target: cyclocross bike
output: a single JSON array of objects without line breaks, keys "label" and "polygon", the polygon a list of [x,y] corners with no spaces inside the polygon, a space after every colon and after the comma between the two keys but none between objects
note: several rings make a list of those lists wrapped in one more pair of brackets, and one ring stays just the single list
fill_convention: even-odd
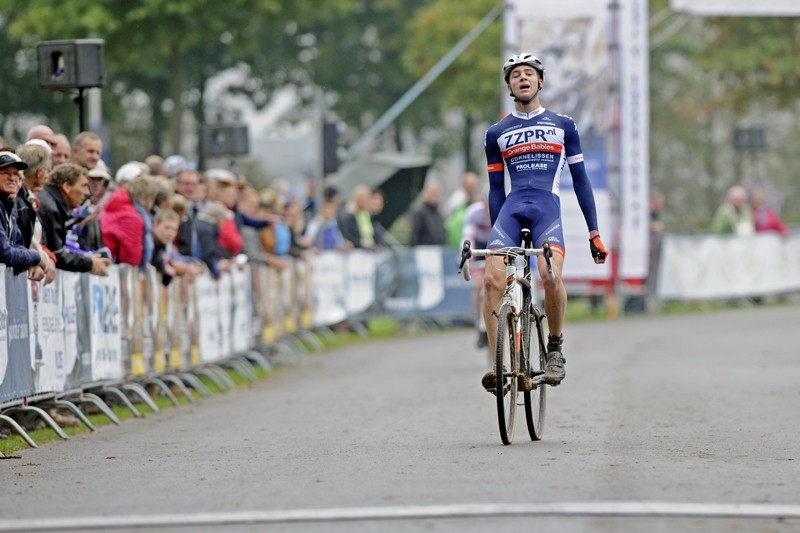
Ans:
[{"label": "cyclocross bike", "polygon": [[468,282],[471,278],[469,263],[470,257],[503,256],[506,274],[506,286],[499,311],[495,313],[498,319],[497,340],[495,349],[496,397],[498,418],[501,440],[506,445],[513,443],[516,409],[519,393],[523,396],[528,432],[533,441],[541,440],[543,434],[546,406],[546,388],[541,380],[545,367],[547,331],[546,317],[533,300],[533,285],[538,278],[538,268],[534,269],[537,274],[537,278],[531,279],[530,256],[541,256],[545,258],[548,279],[554,279],[551,262],[552,252],[546,242],[542,248],[532,248],[531,231],[524,228],[521,233],[521,246],[496,249],[472,249],[469,240],[464,243],[459,271]]}]

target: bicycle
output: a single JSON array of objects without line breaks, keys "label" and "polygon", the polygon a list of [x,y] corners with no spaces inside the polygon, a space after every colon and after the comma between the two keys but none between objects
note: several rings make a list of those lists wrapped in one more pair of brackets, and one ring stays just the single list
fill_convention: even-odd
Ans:
[{"label": "bicycle", "polygon": [[[459,271],[468,282],[471,278],[468,259],[472,257],[503,256],[506,273],[506,286],[499,311],[495,313],[498,319],[497,341],[495,349],[496,395],[498,420],[501,439],[506,446],[513,442],[518,394],[522,392],[529,435],[533,441],[542,440],[546,408],[546,388],[541,380],[545,367],[547,331],[544,312],[534,303],[529,256],[544,256],[546,263],[546,271],[549,279],[554,279],[551,262],[552,252],[546,242],[541,248],[532,248],[531,231],[524,228],[521,232],[522,247],[508,247],[497,249],[472,249],[469,241],[464,241]],[[533,327],[537,337],[535,345],[538,357],[531,352]]]}]

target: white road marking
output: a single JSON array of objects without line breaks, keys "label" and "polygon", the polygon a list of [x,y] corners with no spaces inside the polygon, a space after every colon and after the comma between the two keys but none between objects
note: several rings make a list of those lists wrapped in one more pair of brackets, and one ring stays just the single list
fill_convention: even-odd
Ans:
[{"label": "white road marking", "polygon": [[464,504],[420,506],[279,510],[203,513],[101,516],[0,520],[0,532],[55,531],[126,528],[197,526],[249,525],[293,523],[427,519],[540,516],[647,517],[774,519],[800,519],[800,505],[783,504],[720,503],[635,502],[555,502],[523,504]]}]

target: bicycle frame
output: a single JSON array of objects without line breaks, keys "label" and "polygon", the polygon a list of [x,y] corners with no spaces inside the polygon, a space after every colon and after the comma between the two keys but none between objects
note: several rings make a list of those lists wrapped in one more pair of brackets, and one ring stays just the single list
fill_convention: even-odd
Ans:
[{"label": "bicycle frame", "polygon": [[[462,251],[462,259],[459,270],[467,281],[471,278],[468,259],[474,257],[503,256],[506,282],[499,308],[494,311],[498,319],[498,339],[496,345],[495,366],[497,407],[501,438],[504,444],[511,444],[513,439],[515,412],[519,392],[523,395],[528,429],[532,440],[541,440],[544,421],[545,390],[541,385],[544,373],[543,368],[544,347],[542,343],[544,315],[533,302],[533,289],[531,277],[530,256],[541,256],[545,258],[547,276],[551,280],[555,278],[551,262],[552,252],[546,243],[540,248],[531,248],[531,232],[525,228],[521,233],[522,247],[472,250],[470,241],[465,241]],[[531,328],[535,328],[537,343],[532,346],[532,335]]]}]

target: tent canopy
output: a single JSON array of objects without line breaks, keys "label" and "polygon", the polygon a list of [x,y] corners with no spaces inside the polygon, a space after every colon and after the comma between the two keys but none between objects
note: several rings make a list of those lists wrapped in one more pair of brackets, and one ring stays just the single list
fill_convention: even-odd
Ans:
[{"label": "tent canopy", "polygon": [[432,163],[431,157],[396,153],[374,153],[343,165],[336,174],[330,177],[329,184],[338,188],[343,199],[349,199],[354,188],[359,185],[365,185],[373,189],[381,189],[385,198],[385,208],[378,218],[384,227],[389,228],[395,220],[404,214],[424,186],[426,175]]}]

